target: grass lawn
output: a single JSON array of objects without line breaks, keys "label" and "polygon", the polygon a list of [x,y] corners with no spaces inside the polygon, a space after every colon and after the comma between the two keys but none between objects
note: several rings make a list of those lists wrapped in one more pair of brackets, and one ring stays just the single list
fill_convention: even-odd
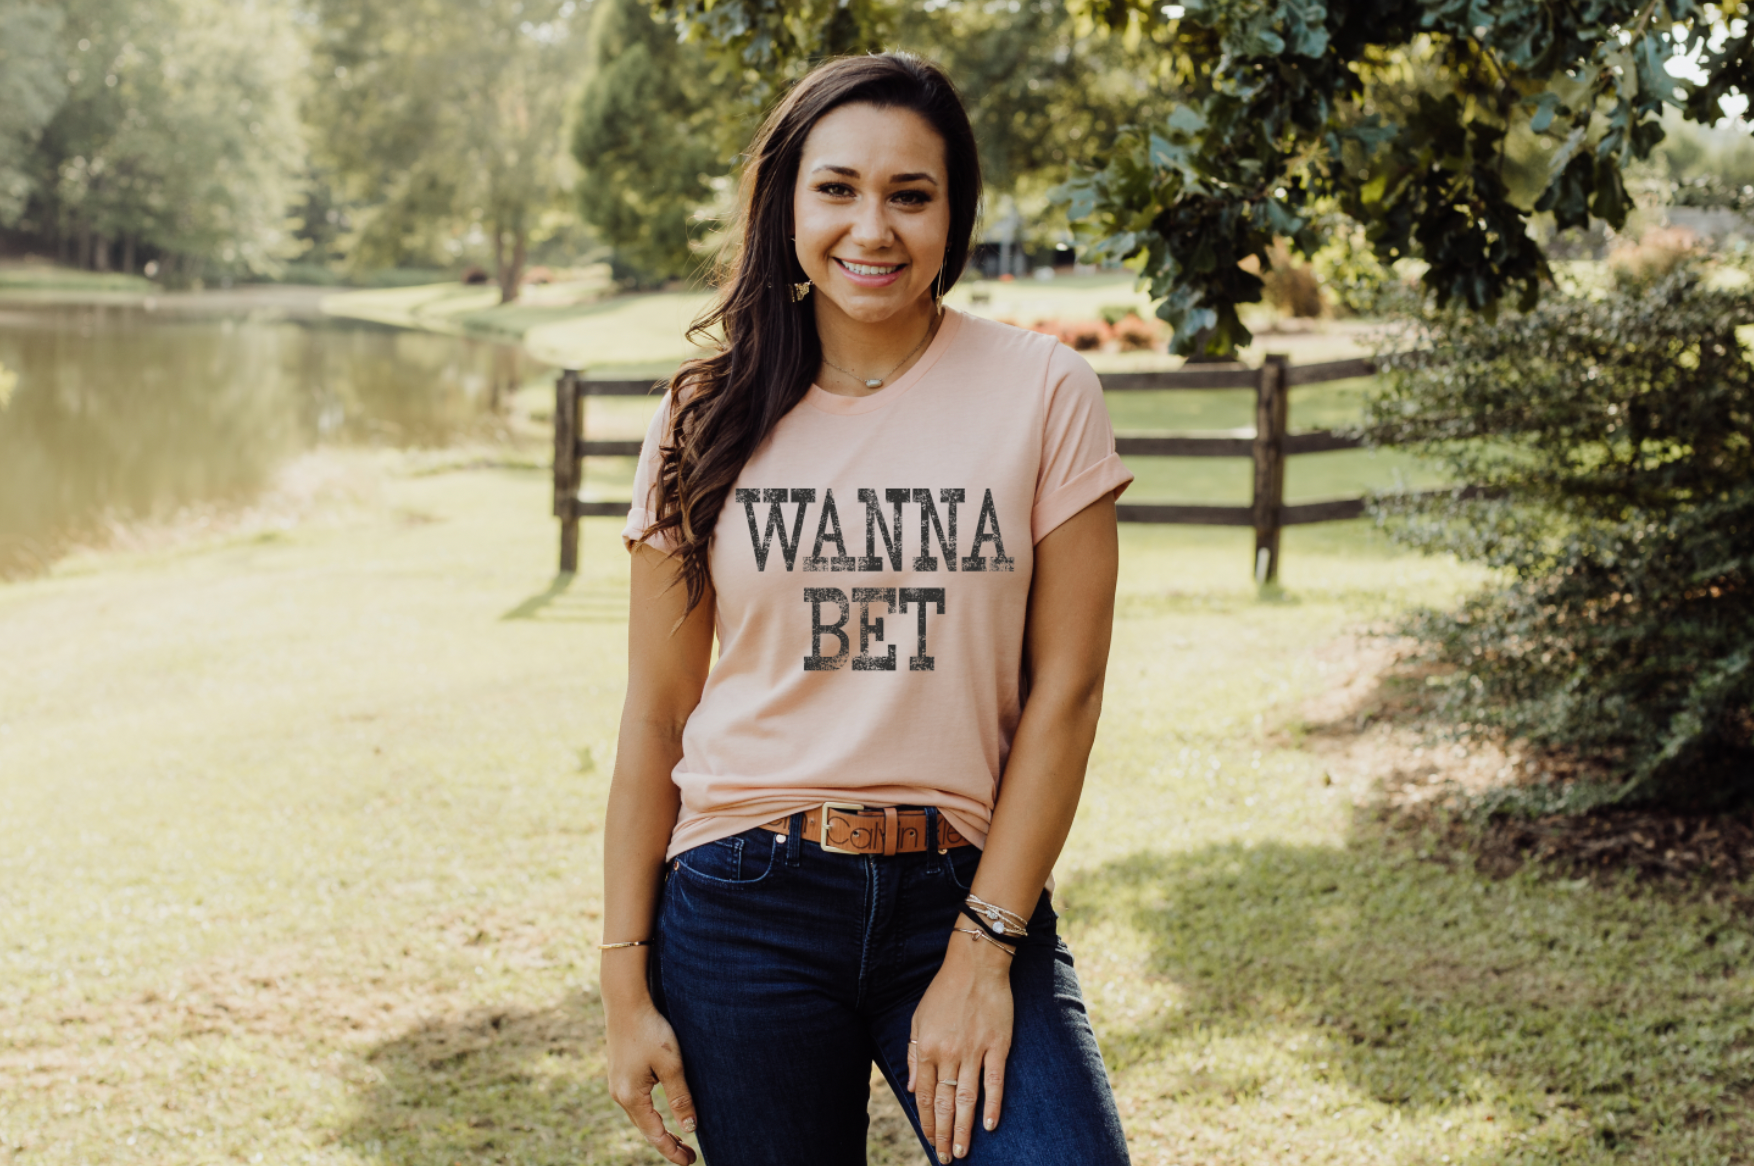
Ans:
[{"label": "grass lawn", "polygon": [[35,292],[74,293],[126,293],[145,294],[155,290],[156,285],[143,277],[125,273],[100,273],[37,262],[0,262],[0,291],[10,294]]},{"label": "grass lawn", "polygon": [[[556,581],[547,476],[460,456],[440,461],[330,453],[353,486],[329,510],[157,551],[70,558],[49,577],[0,589],[0,1155],[20,1163],[552,1163],[657,1161],[605,1098],[595,980],[601,820],[623,682],[625,562],[612,520],[586,520],[581,575]],[[1124,573],[1108,705],[1080,819],[1059,869],[1062,911],[1138,1164],[1747,1163],[1754,1154],[1754,926],[1709,895],[1649,893],[1521,875],[1493,882],[1429,843],[1390,840],[1371,824],[1369,792],[1330,778],[1297,742],[1306,702],[1336,684],[1335,637],[1419,601],[1445,601],[1474,580],[1453,565],[1391,553],[1362,523],[1288,531],[1282,601],[1258,602],[1248,583],[1247,531],[1124,528]],[[880,1099],[873,1160],[918,1161]]]}]

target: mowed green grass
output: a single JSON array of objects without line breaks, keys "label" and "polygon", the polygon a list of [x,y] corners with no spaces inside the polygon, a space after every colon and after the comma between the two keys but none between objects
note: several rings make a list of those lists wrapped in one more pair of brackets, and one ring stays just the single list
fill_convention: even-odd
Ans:
[{"label": "mowed green grass", "polygon": [[[0,1147],[17,1163],[553,1163],[656,1161],[605,1097],[596,978],[603,806],[624,680],[626,560],[611,520],[586,521],[582,573],[559,581],[544,474],[487,468],[415,475],[386,460],[376,501],[333,521],[174,553],[75,560],[50,577],[0,591]],[[1748,918],[1703,894],[1604,889],[1527,874],[1494,883],[1445,853],[1387,840],[1297,740],[1303,702],[1335,683],[1334,637],[1419,602],[1445,602],[1476,581],[1453,565],[1392,553],[1364,523],[1288,531],[1282,599],[1261,602],[1250,585],[1246,531],[1123,528],[1123,579],[1105,715],[1080,818],[1059,868],[1059,902],[1138,1164],[1746,1163],[1754,1154],[1754,949]],[[873,1151],[881,1163],[919,1160],[888,1124]]]}]

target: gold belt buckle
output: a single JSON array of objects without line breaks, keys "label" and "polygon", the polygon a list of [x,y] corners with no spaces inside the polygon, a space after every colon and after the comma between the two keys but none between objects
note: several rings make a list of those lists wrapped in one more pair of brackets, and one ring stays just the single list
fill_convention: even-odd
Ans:
[{"label": "gold belt buckle", "polygon": [[866,851],[848,848],[832,844],[829,839],[830,810],[862,812],[869,808],[861,804],[826,801],[821,806],[821,834],[819,842],[821,849],[831,852],[856,855],[866,853]]}]

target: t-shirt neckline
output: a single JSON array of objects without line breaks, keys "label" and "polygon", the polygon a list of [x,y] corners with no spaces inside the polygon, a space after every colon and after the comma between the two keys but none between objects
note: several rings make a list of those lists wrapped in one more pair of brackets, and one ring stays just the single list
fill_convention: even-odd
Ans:
[{"label": "t-shirt neckline", "polygon": [[922,379],[952,343],[962,324],[962,312],[947,307],[936,336],[917,362],[901,378],[871,394],[855,397],[832,393],[813,383],[807,391],[805,401],[823,412],[847,415],[868,413],[881,408],[904,394]]}]

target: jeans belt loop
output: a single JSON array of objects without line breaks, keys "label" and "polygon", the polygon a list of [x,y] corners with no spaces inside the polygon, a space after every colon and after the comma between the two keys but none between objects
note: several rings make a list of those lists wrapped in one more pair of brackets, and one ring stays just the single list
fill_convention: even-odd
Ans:
[{"label": "jeans belt loop", "polygon": [[801,860],[805,814],[801,812],[795,812],[791,817],[786,841],[785,864],[790,867],[800,866]]},{"label": "jeans belt loop", "polygon": [[939,842],[939,812],[935,806],[927,806],[925,809],[927,825],[927,840],[928,852],[942,855],[944,851]]}]

